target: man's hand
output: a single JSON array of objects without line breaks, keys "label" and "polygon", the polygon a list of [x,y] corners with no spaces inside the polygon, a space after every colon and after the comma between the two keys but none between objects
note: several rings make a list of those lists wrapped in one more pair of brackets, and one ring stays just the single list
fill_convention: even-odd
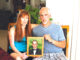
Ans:
[{"label": "man's hand", "polygon": [[52,39],[50,35],[49,34],[45,34],[44,37],[44,38],[50,42],[52,42]]}]

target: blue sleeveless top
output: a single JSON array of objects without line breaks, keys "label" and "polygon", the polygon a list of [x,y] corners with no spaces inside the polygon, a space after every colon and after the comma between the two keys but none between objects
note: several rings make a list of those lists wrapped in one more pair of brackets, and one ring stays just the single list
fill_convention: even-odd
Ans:
[{"label": "blue sleeveless top", "polygon": [[[25,35],[20,42],[16,41],[14,41],[14,44],[18,51],[25,52],[27,51],[27,41]],[[10,45],[9,48],[10,49],[12,49]],[[15,27],[16,29],[16,26]]]},{"label": "blue sleeveless top", "polygon": [[[14,41],[14,44],[18,51],[25,52],[27,51],[27,42],[26,37],[23,37],[23,38],[20,42]],[[10,45],[9,48],[10,49],[12,49]]]}]

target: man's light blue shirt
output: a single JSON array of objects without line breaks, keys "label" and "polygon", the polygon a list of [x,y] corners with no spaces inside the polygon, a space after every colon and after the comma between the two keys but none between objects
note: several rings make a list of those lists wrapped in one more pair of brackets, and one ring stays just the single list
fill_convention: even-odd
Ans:
[{"label": "man's light blue shirt", "polygon": [[[43,27],[40,23],[40,25],[34,28],[33,29],[33,36],[40,37],[44,36],[45,34],[49,34],[53,40],[60,41],[64,41],[65,39],[64,34],[62,29],[59,25],[53,24],[52,24],[47,27]],[[62,49],[62,48],[56,46],[46,40],[44,40],[44,53],[56,53],[63,52]]]}]

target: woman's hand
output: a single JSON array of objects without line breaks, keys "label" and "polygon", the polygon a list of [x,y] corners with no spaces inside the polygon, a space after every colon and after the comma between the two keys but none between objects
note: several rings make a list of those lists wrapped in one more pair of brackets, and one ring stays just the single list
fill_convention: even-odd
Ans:
[{"label": "woman's hand", "polygon": [[25,52],[24,54],[23,52],[23,59],[27,59],[28,57]]},{"label": "woman's hand", "polygon": [[20,55],[22,59],[27,59],[29,57],[25,54],[27,53],[21,53]]}]

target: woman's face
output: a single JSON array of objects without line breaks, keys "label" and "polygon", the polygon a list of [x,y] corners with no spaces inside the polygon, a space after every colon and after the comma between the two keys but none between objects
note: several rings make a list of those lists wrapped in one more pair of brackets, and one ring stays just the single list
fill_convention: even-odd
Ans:
[{"label": "woman's face", "polygon": [[25,17],[21,17],[21,23],[22,25],[26,25],[28,22],[28,15],[23,16]]}]

